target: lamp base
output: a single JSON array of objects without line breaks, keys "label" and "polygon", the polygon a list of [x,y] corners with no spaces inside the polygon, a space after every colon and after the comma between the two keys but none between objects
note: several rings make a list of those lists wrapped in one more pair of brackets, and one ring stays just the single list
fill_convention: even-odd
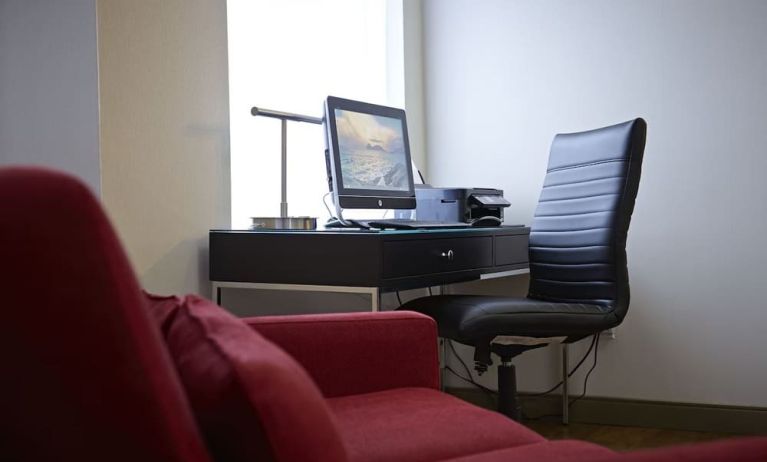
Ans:
[{"label": "lamp base", "polygon": [[251,217],[252,223],[250,229],[253,230],[315,230],[317,227],[317,219],[314,217],[303,216],[301,217]]}]

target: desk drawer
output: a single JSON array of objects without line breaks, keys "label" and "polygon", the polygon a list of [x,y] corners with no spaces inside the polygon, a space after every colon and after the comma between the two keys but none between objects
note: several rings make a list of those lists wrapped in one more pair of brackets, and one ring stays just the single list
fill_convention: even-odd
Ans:
[{"label": "desk drawer", "polygon": [[394,241],[383,242],[383,278],[391,278],[475,269],[493,266],[493,251],[492,236],[476,237],[445,239]]},{"label": "desk drawer", "polygon": [[528,248],[529,234],[506,236],[500,236],[496,237],[495,246],[495,266],[501,266],[508,265],[523,264],[528,262]]}]

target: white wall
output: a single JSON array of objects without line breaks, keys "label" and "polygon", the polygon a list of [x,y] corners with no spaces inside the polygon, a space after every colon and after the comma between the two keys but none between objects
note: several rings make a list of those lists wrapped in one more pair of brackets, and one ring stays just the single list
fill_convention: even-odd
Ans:
[{"label": "white wall", "polygon": [[[602,342],[598,367],[589,382],[589,395],[643,399],[767,407],[767,334],[767,303],[764,296],[767,224],[765,214],[767,147],[767,3],[759,1],[547,1],[543,2],[443,0],[428,0],[423,4],[428,170],[433,183],[502,187],[513,204],[507,223],[530,223],[545,170],[549,145],[554,134],[594,128],[642,116],[649,124],[642,182],[627,245],[633,302],[616,340]],[[541,390],[556,380],[556,354],[550,349],[521,356],[518,373],[522,390]],[[472,286],[472,290],[524,293],[520,287],[507,290],[497,284]]]},{"label": "white wall", "polygon": [[95,0],[0,0],[0,164],[40,164],[68,171],[82,178],[95,192],[99,192],[98,109],[98,80],[96,10]]}]

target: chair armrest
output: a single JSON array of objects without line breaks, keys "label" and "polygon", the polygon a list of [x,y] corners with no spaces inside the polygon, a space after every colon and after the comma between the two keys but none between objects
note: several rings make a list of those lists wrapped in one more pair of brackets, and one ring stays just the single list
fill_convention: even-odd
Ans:
[{"label": "chair armrest", "polygon": [[282,348],[297,360],[309,373],[326,397],[343,396],[403,387],[417,387],[438,388],[439,380],[436,324],[431,318],[414,312],[398,311],[393,312],[274,316],[243,318],[245,322],[262,335]]}]

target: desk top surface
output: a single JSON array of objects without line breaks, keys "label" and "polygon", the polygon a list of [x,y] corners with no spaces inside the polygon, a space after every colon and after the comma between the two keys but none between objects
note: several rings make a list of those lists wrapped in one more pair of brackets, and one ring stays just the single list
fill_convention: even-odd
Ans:
[{"label": "desk top surface", "polygon": [[209,233],[224,233],[271,234],[312,235],[408,235],[460,233],[461,234],[483,234],[499,232],[512,232],[517,231],[521,234],[526,234],[530,229],[522,225],[506,225],[497,227],[478,227],[435,229],[380,230],[363,229],[353,228],[338,228],[307,230],[298,230],[262,229],[258,230],[244,229],[212,229]]}]

